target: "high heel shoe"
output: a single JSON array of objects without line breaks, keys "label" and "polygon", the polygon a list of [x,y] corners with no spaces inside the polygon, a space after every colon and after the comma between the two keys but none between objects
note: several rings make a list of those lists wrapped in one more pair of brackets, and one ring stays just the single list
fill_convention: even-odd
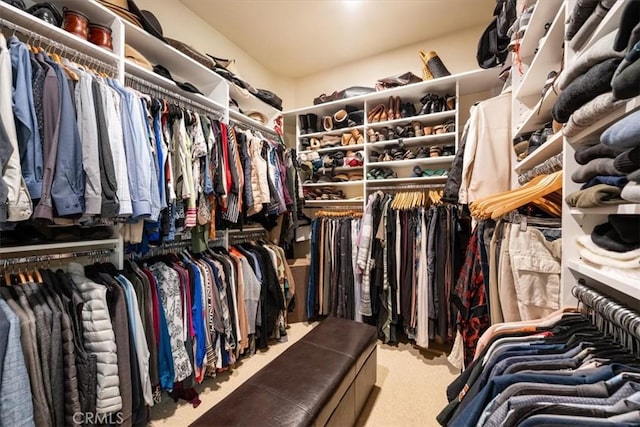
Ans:
[{"label": "high heel shoe", "polygon": [[380,121],[382,113],[385,109],[385,107],[383,104],[379,104],[373,108],[369,113],[367,117],[368,122],[371,123],[376,123]]},{"label": "high heel shoe", "polygon": [[396,97],[395,106],[395,119],[401,119],[402,117],[401,111],[402,105],[400,97]]}]

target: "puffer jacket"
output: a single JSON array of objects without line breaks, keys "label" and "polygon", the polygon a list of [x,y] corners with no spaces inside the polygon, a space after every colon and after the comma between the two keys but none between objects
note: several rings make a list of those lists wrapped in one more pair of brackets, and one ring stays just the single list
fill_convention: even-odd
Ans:
[{"label": "puffer jacket", "polygon": [[97,387],[96,414],[108,414],[122,410],[122,399],[120,393],[117,357],[117,348],[107,303],[107,290],[105,286],[97,284],[86,277],[82,265],[75,263],[70,263],[68,267],[68,273],[83,299],[85,303],[82,310],[83,338],[85,349],[97,357]]}]

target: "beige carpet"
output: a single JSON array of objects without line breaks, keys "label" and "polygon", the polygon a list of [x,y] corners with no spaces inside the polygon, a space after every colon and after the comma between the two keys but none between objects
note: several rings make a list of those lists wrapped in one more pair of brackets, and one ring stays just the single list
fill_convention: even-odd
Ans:
[{"label": "beige carpet", "polygon": [[[358,426],[406,427],[411,426],[438,426],[434,418],[446,404],[445,391],[446,387],[456,376],[455,370],[451,368],[443,354],[442,348],[419,351],[407,342],[394,346],[378,343],[378,354],[377,382],[358,422]],[[238,363],[233,371],[219,374],[217,378],[206,380],[197,387],[202,403],[196,408],[184,401],[175,402],[164,394],[162,402],[153,408],[151,426],[186,426],[195,420],[308,332],[316,324],[297,323],[292,325],[288,331],[289,339],[287,343],[273,344],[267,351],[259,353]]]}]

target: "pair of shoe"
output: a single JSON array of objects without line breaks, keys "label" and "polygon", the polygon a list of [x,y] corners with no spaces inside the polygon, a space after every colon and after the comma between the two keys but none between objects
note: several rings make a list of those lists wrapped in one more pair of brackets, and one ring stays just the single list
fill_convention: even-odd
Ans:
[{"label": "pair of shoe", "polygon": [[442,124],[431,127],[432,126],[425,126],[423,129],[423,135],[436,135],[441,134],[450,133],[455,131],[455,121],[451,120]]},{"label": "pair of shoe", "polygon": [[527,155],[531,154],[534,151],[541,146],[547,141],[549,137],[553,135],[554,133],[552,126],[552,122],[549,122],[544,125],[544,127],[533,132],[530,137],[528,143],[527,151]]},{"label": "pair of shoe", "polygon": [[324,130],[328,131],[363,125],[364,116],[364,112],[363,110],[351,105],[346,105],[344,109],[339,110],[332,115],[322,117],[322,125]]},{"label": "pair of shoe", "polygon": [[364,138],[358,129],[353,129],[348,133],[342,134],[341,142],[343,146],[354,145],[364,144]]},{"label": "pair of shoe", "polygon": [[396,172],[389,168],[372,168],[367,174],[367,180],[381,180],[386,179],[397,178]]},{"label": "pair of shoe", "polygon": [[453,95],[438,96],[440,95],[432,93],[426,93],[420,100],[422,106],[419,114],[423,115],[455,110],[456,106],[456,97]]},{"label": "pair of shoe", "polygon": [[342,190],[329,188],[323,188],[321,189],[305,190],[304,197],[305,200],[341,200],[346,198],[344,193]]},{"label": "pair of shoe", "polygon": [[318,116],[315,114],[304,114],[299,116],[299,126],[300,126],[299,130],[301,135],[307,134],[314,133],[318,132],[319,127],[318,126]]},{"label": "pair of shoe", "polygon": [[344,158],[344,166],[355,167],[359,167],[363,166],[364,160],[364,151],[352,152],[354,151],[348,151]]},{"label": "pair of shoe", "polygon": [[447,176],[449,172],[445,169],[439,169],[435,170],[427,169],[422,170],[419,166],[415,166],[413,169],[412,173],[412,177],[428,177],[443,176]]}]

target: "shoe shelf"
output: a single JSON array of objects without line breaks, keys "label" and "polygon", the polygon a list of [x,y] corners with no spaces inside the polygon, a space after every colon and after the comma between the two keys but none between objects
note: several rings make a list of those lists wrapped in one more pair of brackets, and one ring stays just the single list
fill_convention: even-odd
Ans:
[{"label": "shoe shelf", "polygon": [[535,7],[531,16],[525,32],[520,44],[519,50],[521,58],[527,58],[533,56],[538,42],[543,38],[545,31],[545,27],[547,23],[551,23],[563,4],[562,0],[543,0],[536,2]]},{"label": "shoe shelf", "polygon": [[365,166],[336,166],[338,167],[331,168],[327,168],[323,167],[319,169],[318,169],[317,173],[322,173],[334,171],[335,172],[344,172],[349,173],[347,172],[354,171],[363,170]]},{"label": "shoe shelf", "polygon": [[624,104],[604,117],[594,123],[576,135],[566,138],[571,145],[578,146],[590,140],[590,136],[603,131],[615,122],[640,108],[640,96],[631,98]]},{"label": "shoe shelf", "polygon": [[411,177],[393,178],[379,179],[373,180],[367,179],[367,183],[393,184],[414,183],[414,184],[431,183],[437,184],[446,182],[448,176],[431,176],[427,177]]},{"label": "shoe shelf", "polygon": [[346,199],[326,199],[304,200],[304,207],[316,207],[320,208],[324,207],[328,205],[343,205],[347,206],[351,205],[354,206],[363,204],[363,199],[351,198]]},{"label": "shoe shelf", "polygon": [[423,126],[426,124],[443,124],[443,121],[450,119],[454,119],[456,114],[456,110],[448,110],[448,111],[414,116],[405,118],[390,120],[372,123],[367,123],[366,127],[375,129],[387,126],[391,126],[406,125],[416,121],[420,122]]},{"label": "shoe shelf", "polygon": [[374,149],[377,148],[384,149],[384,147],[392,145],[398,145],[402,141],[403,145],[406,147],[422,146],[442,144],[455,141],[456,132],[450,132],[442,134],[428,135],[424,136],[407,138],[396,139],[374,142],[369,142],[365,145],[370,149]]},{"label": "shoe shelf", "polygon": [[245,89],[241,88],[234,83],[229,81],[228,83],[229,91],[229,98],[233,99],[237,102],[240,109],[245,112],[258,111],[264,114],[268,119],[268,123],[272,122],[278,116],[282,115],[281,111],[266,103]]},{"label": "shoe shelf", "polygon": [[515,98],[520,99],[534,95],[539,95],[544,87],[547,76],[550,71],[554,71],[559,72],[562,58],[562,47],[564,36],[564,21],[565,7],[558,10],[556,15],[547,34],[541,41],[540,47],[538,51],[524,75],[520,85],[515,92]]},{"label": "shoe shelf", "polygon": [[519,173],[529,170],[555,155],[563,151],[563,136],[561,130],[548,138],[548,140],[525,158],[516,164],[515,171]]},{"label": "shoe shelf", "polygon": [[572,260],[567,263],[568,268],[579,277],[594,280],[611,288],[637,299],[640,299],[640,283],[630,275],[628,276],[623,273],[616,274],[616,270],[608,269],[603,270],[579,260]]},{"label": "shoe shelf", "polygon": [[433,157],[421,158],[409,159],[393,161],[371,162],[367,163],[367,169],[370,169],[384,167],[411,167],[415,166],[436,165],[441,165],[450,164],[456,156],[440,156],[438,157]]},{"label": "shoe shelf", "polygon": [[620,19],[624,7],[627,2],[620,0],[615,2],[586,43],[579,48],[579,51],[584,51],[593,45],[599,39],[615,30],[619,27]]},{"label": "shoe shelf", "polygon": [[323,148],[316,150],[309,150],[299,151],[297,155],[304,154],[309,154],[314,152],[319,153],[325,153],[337,151],[359,151],[364,149],[365,145],[363,144],[357,144],[355,145],[348,145],[346,146],[338,145],[334,147],[329,147]]},{"label": "shoe shelf", "polygon": [[302,184],[303,188],[306,187],[322,187],[345,186],[351,186],[362,185],[364,181],[365,180],[355,180],[353,181],[349,181],[339,182],[341,181],[333,182],[321,182]]},{"label": "shoe shelf", "polygon": [[621,214],[640,214],[640,204],[624,203],[624,204],[604,206],[600,207],[588,208],[575,208],[577,207],[570,208],[570,214],[576,217],[581,217],[585,215],[598,215]]},{"label": "shoe shelf", "polygon": [[[532,108],[528,109],[523,119],[513,132],[514,138],[523,134],[534,131],[542,127],[547,122],[551,121],[551,113],[553,106],[559,96],[550,88],[542,99]],[[516,102],[520,102],[518,99]]]},{"label": "shoe shelf", "polygon": [[341,135],[345,133],[349,133],[350,131],[355,130],[364,131],[364,125],[360,125],[356,126],[338,129],[334,129],[330,131],[325,131],[317,132],[306,134],[300,134],[299,139],[305,138],[309,138],[314,137],[319,139],[325,135]]}]

